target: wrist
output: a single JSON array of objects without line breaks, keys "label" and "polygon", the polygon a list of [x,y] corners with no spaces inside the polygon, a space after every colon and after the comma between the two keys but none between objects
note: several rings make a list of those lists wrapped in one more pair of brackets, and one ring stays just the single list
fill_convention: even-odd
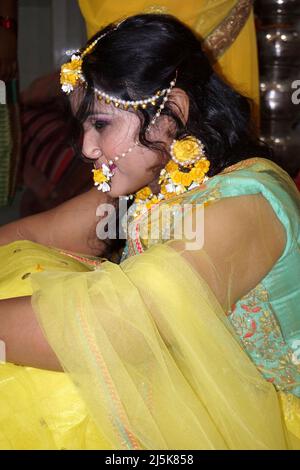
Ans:
[{"label": "wrist", "polygon": [[0,14],[0,28],[3,29],[13,31],[16,33],[17,31],[17,20],[14,18],[7,16],[1,16]]}]

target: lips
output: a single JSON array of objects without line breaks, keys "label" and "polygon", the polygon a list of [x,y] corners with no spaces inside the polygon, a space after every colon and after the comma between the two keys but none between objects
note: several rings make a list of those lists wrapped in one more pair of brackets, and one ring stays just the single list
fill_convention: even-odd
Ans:
[{"label": "lips", "polygon": [[113,163],[110,165],[109,166],[110,171],[112,171],[116,169],[118,167]]}]

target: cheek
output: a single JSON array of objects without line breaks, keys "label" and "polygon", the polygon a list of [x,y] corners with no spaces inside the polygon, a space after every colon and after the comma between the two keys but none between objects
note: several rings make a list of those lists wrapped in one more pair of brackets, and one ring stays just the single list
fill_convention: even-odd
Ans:
[{"label": "cheek", "polygon": [[158,163],[158,156],[151,151],[147,150],[140,154],[131,154],[126,160],[126,157],[119,163],[118,168],[112,180],[112,192],[113,196],[132,194],[151,183],[154,179],[156,175],[154,173],[150,168]]},{"label": "cheek", "polygon": [[122,116],[115,119],[110,125],[108,129],[103,132],[103,148],[108,153],[120,156],[128,151],[129,148],[133,147],[137,137],[138,133],[138,120],[137,116],[133,116],[127,117]]}]

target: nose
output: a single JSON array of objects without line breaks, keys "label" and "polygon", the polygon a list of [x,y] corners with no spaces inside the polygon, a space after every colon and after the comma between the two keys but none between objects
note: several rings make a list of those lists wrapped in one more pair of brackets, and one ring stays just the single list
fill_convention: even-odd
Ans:
[{"label": "nose", "polygon": [[102,155],[102,152],[99,146],[98,139],[100,138],[94,133],[93,129],[89,129],[91,130],[87,130],[84,134],[82,146],[82,152],[85,157],[91,159],[91,160],[95,160],[99,159]]}]

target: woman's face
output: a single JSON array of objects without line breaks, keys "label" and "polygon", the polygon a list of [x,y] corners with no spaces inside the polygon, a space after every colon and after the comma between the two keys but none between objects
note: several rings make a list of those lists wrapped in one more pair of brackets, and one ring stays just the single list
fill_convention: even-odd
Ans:
[{"label": "woman's face", "polygon": [[[88,117],[84,124],[84,134],[82,152],[85,157],[91,159],[94,163],[96,168],[100,168],[103,163],[108,164],[111,159],[117,167],[113,170],[114,174],[109,182],[111,189],[109,193],[111,197],[116,197],[131,194],[148,185],[155,184],[156,179],[151,167],[158,164],[160,159],[162,159],[161,155],[156,151],[149,149],[141,144],[135,145],[139,140],[140,120],[135,112],[126,111],[115,108],[113,104],[107,104],[96,100],[93,112]],[[167,148],[171,141],[168,131],[165,127],[160,125],[159,128],[155,123],[147,135],[150,140],[164,142]],[[72,101],[72,105],[76,110],[76,96]],[[123,153],[127,153],[125,157],[121,157]],[[115,158],[116,156],[120,157],[116,162]],[[127,151],[132,148],[131,152]]]}]

